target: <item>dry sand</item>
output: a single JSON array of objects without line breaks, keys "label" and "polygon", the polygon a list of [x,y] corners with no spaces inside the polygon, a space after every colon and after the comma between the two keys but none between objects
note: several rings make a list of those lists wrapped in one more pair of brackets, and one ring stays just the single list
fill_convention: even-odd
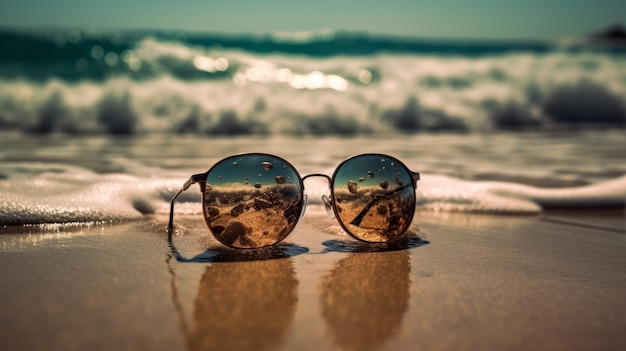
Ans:
[{"label": "dry sand", "polygon": [[194,263],[178,262],[169,256],[165,230],[166,218],[156,217],[123,224],[67,228],[0,228],[0,300],[0,343],[2,350],[180,350],[184,349],[263,350],[626,350],[626,222],[624,211],[570,212],[515,217],[418,212],[414,221],[423,241],[412,236],[399,247],[373,247],[351,241],[320,209],[310,209],[283,245],[254,254],[222,249],[209,235],[201,216],[177,216],[176,222],[185,235],[173,238],[178,250],[187,260],[202,252],[208,241],[212,249],[195,259],[215,262]]}]

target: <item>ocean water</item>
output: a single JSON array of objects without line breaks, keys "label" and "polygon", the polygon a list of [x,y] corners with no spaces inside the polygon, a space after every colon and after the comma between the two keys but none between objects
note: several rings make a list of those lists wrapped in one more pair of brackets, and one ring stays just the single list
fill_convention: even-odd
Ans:
[{"label": "ocean water", "polygon": [[[389,37],[327,31],[238,36],[192,33],[1,29],[0,40],[0,225],[42,225],[51,228],[60,223],[105,223],[168,213],[170,200],[190,174],[203,172],[222,157],[241,152],[269,152],[292,161],[302,176],[308,173],[332,173],[333,167],[350,155],[367,152],[387,153],[403,160],[410,168],[423,174],[418,189],[418,210],[506,214],[537,214],[550,208],[623,208],[626,197],[626,48],[613,46],[554,42],[461,42]],[[183,194],[178,213],[201,214],[200,193],[193,189]],[[323,183],[304,184],[314,206],[327,188]]]}]

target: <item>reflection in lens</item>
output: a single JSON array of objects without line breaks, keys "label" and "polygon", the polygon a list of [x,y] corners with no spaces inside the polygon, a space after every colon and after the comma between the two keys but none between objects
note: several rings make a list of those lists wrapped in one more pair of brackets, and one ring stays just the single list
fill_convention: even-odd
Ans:
[{"label": "reflection in lens", "polygon": [[197,297],[194,301],[193,321],[188,342],[188,350],[259,350],[270,349],[279,343],[292,323],[295,313],[297,302],[298,285],[291,258],[270,260],[245,262],[214,263],[208,266],[200,281]]},{"label": "reflection in lens", "polygon": [[269,171],[273,169],[273,166],[271,162],[263,162],[263,168],[267,171]]},{"label": "reflection in lens", "polygon": [[381,242],[393,239],[404,233],[411,223],[415,209],[415,190],[410,172],[397,160],[391,157],[383,155],[360,155],[347,160],[338,167],[334,175],[332,187],[336,216],[344,229],[357,239],[370,242]]},{"label": "reflection in lens", "polygon": [[[300,176],[292,166],[279,157],[261,154],[249,154],[230,157],[215,165],[208,174],[204,191],[204,211],[206,221],[211,231],[219,241],[228,246],[240,248],[256,248],[274,244],[284,239],[294,228],[302,210],[302,185]],[[252,177],[255,181],[251,182]]]},{"label": "reflection in lens", "polygon": [[393,337],[400,329],[403,317],[408,307],[408,302],[410,295],[410,274],[409,252],[405,250],[382,253],[356,253],[340,261],[335,269],[323,280],[321,285],[320,302],[324,319],[333,335],[337,348],[343,350],[375,350],[380,348],[385,341]]}]

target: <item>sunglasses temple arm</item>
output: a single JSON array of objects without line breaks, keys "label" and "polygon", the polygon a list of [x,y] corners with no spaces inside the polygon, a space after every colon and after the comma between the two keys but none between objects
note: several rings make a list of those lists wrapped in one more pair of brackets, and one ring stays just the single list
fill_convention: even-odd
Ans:
[{"label": "sunglasses temple arm", "polygon": [[198,174],[191,176],[184,184],[182,189],[172,198],[170,205],[170,211],[168,227],[168,232],[169,236],[171,236],[173,229],[173,225],[174,207],[175,201],[179,195],[190,187],[191,185],[196,183],[202,180],[202,177],[206,175],[204,174]]},{"label": "sunglasses temple arm", "polygon": [[171,233],[173,230],[173,224],[174,206],[176,198],[186,189],[181,189],[172,199],[170,205],[170,210],[168,228],[168,234],[172,235],[171,234]]}]

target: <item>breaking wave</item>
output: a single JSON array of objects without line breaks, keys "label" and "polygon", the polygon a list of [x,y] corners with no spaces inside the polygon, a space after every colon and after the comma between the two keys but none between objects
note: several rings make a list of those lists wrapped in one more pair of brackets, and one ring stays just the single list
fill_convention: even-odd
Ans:
[{"label": "breaking wave", "polygon": [[302,135],[353,135],[371,133],[438,131],[470,132],[475,131],[543,129],[567,126],[606,125],[624,127],[626,123],[626,63],[621,52],[606,50],[569,50],[541,45],[499,45],[438,43],[401,45],[399,39],[361,41],[360,45],[348,45],[345,37],[326,33],[300,42],[293,38],[274,37],[274,41],[237,40],[164,37],[148,35],[120,39],[93,37],[74,31],[56,35],[25,37],[38,41],[34,49],[20,52],[15,37],[3,32],[6,47],[14,51],[0,55],[4,68],[0,70],[0,129],[37,133],[100,134],[187,133],[217,135],[277,134]]}]

